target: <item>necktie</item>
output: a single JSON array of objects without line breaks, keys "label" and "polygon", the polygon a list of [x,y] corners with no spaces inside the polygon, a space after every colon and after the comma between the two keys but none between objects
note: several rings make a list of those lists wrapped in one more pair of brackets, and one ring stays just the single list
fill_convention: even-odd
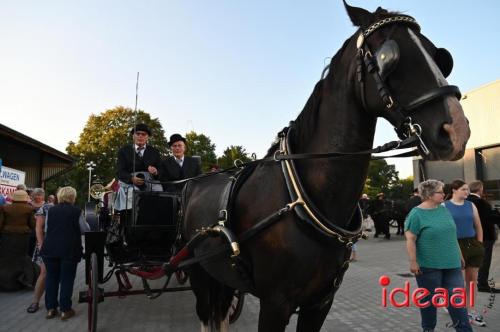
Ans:
[{"label": "necktie", "polygon": [[176,159],[178,158],[175,159],[179,166],[180,167],[182,167],[182,159]]},{"label": "necktie", "polygon": [[136,148],[138,149],[136,150],[138,155],[141,157],[142,157],[144,152],[144,148],[145,147],[141,146]]}]

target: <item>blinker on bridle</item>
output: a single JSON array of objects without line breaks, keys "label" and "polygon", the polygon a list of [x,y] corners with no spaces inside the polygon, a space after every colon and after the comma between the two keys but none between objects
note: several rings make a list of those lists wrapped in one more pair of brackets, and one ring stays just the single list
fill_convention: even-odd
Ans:
[{"label": "blinker on bridle", "polygon": [[365,41],[373,32],[382,27],[387,25],[396,23],[410,25],[420,30],[420,27],[414,18],[404,15],[399,15],[380,20],[372,24],[365,30],[360,32],[357,40],[356,77],[359,84],[358,92],[364,109],[368,109],[365,97],[365,87],[364,70],[373,77],[376,84],[377,91],[385,106],[385,111],[383,115],[393,126],[399,137],[404,139],[415,135],[418,139],[420,148],[426,156],[430,153],[421,137],[422,133],[422,129],[420,125],[412,122],[410,115],[416,110],[424,105],[437,99],[449,95],[454,95],[460,100],[461,94],[457,86],[449,85],[438,87],[424,93],[404,106],[395,101],[385,81],[387,77],[396,66],[399,59],[399,48],[396,42],[390,39],[386,40],[376,52],[374,57]]}]

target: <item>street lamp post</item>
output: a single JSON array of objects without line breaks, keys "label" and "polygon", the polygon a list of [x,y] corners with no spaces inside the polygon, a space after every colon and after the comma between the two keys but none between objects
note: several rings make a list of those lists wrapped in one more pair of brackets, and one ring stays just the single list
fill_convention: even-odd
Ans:
[{"label": "street lamp post", "polygon": [[91,161],[86,164],[86,165],[89,172],[88,189],[88,202],[90,202],[90,194],[91,180],[92,170],[95,168],[96,164],[92,161]]}]

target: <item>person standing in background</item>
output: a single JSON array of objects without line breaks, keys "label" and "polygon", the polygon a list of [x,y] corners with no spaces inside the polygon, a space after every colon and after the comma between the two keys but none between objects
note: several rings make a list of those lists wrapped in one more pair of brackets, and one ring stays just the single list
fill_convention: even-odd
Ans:
[{"label": "person standing in background", "polygon": [[[415,275],[418,287],[426,289],[430,294],[421,299],[421,303],[431,300],[438,288],[446,288],[450,296],[455,288],[463,288],[464,280],[461,270],[464,264],[456,236],[456,226],[448,210],[441,204],[444,198],[443,183],[439,181],[430,179],[419,184],[419,192],[422,198],[422,203],[410,211],[405,223],[405,232],[407,249],[411,272]],[[450,305],[448,311],[451,317],[456,331],[472,331],[467,312],[467,308]],[[421,324],[423,331],[435,331],[437,316],[437,308],[433,304],[420,308],[421,318]]]},{"label": "person standing in background", "polygon": [[483,183],[480,181],[474,181],[469,184],[470,193],[466,200],[473,202],[472,203],[476,206],[480,219],[483,232],[483,244],[485,251],[483,260],[481,266],[478,271],[477,286],[479,292],[487,292],[500,293],[500,289],[490,287],[488,283],[490,266],[491,266],[492,253],[495,242],[497,239],[497,234],[495,228],[495,224],[500,225],[500,215],[494,210],[487,200],[483,199]]},{"label": "person standing in background", "polygon": [[11,291],[19,290],[25,287],[33,287],[38,276],[38,266],[32,262],[31,258],[27,255],[31,230],[34,228],[34,215],[33,208],[28,204],[29,196],[25,190],[16,190],[9,196],[13,204],[5,205],[0,208],[0,290]]},{"label": "person standing in background", "polygon": [[[475,296],[478,273],[478,270],[482,263],[484,255],[483,238],[483,233],[478,211],[474,204],[466,200],[469,195],[469,187],[463,180],[457,179],[450,184],[451,194],[451,200],[445,201],[445,205],[451,214],[456,225],[456,232],[458,241],[465,263],[464,279],[468,294],[470,294],[470,287],[472,282],[473,291]],[[477,326],[486,326],[483,317],[472,308],[469,314],[469,318],[472,323]]]},{"label": "person standing in background", "polygon": [[[58,204],[50,209],[45,219],[46,227],[46,235],[40,253],[47,268],[45,303],[47,310],[46,318],[51,319],[57,316],[59,306],[61,313],[61,320],[66,320],[74,316],[75,312],[72,308],[72,303],[71,299],[73,292],[73,288],[78,262],[81,260],[83,253],[81,238],[81,234],[91,229],[84,219],[81,210],[74,205],[76,198],[76,190],[71,187],[61,187],[57,194]],[[59,302],[58,299],[59,287],[60,289]]]}]

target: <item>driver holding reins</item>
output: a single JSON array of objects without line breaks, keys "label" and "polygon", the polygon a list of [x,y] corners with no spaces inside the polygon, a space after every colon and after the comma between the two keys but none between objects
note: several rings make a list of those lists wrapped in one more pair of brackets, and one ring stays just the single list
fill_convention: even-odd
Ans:
[{"label": "driver holding reins", "polygon": [[[131,131],[133,138],[134,144],[125,145],[118,151],[117,168],[117,176],[120,186],[115,204],[115,209],[119,211],[132,208],[129,191],[134,185],[140,189],[145,183],[145,179],[137,176],[137,172],[142,172],[149,173],[154,180],[159,179],[159,171],[161,163],[161,156],[159,151],[155,148],[147,144],[151,133],[150,128],[145,124],[141,124],[136,125]],[[126,201],[129,197],[129,202]]]}]

